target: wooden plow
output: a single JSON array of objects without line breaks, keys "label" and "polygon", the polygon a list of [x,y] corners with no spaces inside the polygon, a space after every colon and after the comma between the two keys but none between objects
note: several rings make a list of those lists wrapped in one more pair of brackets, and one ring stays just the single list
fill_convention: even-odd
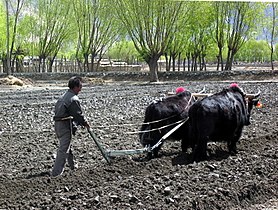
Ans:
[{"label": "wooden plow", "polygon": [[149,153],[159,146],[173,133],[185,123],[189,118],[187,118],[178,124],[167,133],[163,136],[161,138],[155,145],[146,147],[141,149],[137,149],[121,150],[111,150],[109,149],[105,150],[102,146],[95,134],[88,128],[88,132],[97,146],[105,160],[106,160],[108,164],[111,164],[111,157],[121,156],[126,155],[133,155],[138,154]]}]

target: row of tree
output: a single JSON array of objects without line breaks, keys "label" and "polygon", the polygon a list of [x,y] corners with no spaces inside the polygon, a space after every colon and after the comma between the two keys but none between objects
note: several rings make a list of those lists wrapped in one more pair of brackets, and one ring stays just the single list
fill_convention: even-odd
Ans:
[{"label": "row of tree", "polygon": [[[128,49],[128,55],[142,59],[148,64],[152,81],[158,81],[158,60],[163,56],[167,62],[167,70],[170,70],[170,65],[175,70],[176,61],[187,63],[188,70],[205,70],[206,59],[217,58],[217,70],[231,70],[234,60],[248,60],[246,54],[253,58],[259,53],[253,50],[255,39],[259,36],[264,39],[264,48],[259,50],[265,55],[265,47],[274,70],[273,62],[275,54],[275,45],[277,41],[277,3],[255,2],[190,1],[166,0],[116,0],[8,0],[4,0],[4,4],[0,4],[0,55],[6,73],[11,74],[21,68],[23,56],[39,57],[39,72],[50,71],[57,56],[77,60],[80,71],[95,71],[98,67],[99,62],[104,56],[111,55],[123,48]],[[249,47],[243,47],[245,43],[249,43]]]}]

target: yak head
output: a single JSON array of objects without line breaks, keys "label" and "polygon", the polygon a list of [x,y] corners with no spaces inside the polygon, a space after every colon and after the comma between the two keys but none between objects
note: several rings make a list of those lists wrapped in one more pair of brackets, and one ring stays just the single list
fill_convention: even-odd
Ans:
[{"label": "yak head", "polygon": [[245,116],[244,125],[250,125],[250,121],[251,111],[254,106],[258,106],[257,105],[259,101],[260,91],[258,93],[254,94],[245,93],[237,84],[233,83],[234,84],[231,84],[229,89],[233,91],[234,92],[239,92],[243,100],[244,105],[246,110],[245,111]]},{"label": "yak head", "polygon": [[254,94],[245,94],[246,103],[247,109],[247,116],[249,124],[250,124],[249,118],[250,120],[251,111],[254,106],[258,106],[257,105],[259,101],[260,91],[258,93]]}]

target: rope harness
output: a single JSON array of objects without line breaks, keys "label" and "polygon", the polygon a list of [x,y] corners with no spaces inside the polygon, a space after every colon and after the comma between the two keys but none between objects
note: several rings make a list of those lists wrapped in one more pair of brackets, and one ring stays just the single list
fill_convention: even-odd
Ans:
[{"label": "rope harness", "polygon": [[184,119],[167,125],[161,127],[148,130],[141,131],[131,132],[127,132],[127,134],[137,134],[151,132],[167,128],[168,127],[181,123],[186,120],[184,120]]},{"label": "rope harness", "polygon": [[[148,125],[150,125],[156,123],[165,121],[180,115],[188,108],[192,100],[193,96],[192,93],[186,107],[179,113],[168,117],[166,118],[161,119],[153,121],[137,124],[123,124],[111,125],[108,127],[112,127],[129,126]],[[134,134],[138,134],[143,133],[152,132],[167,128],[172,126],[183,122],[188,120],[188,117],[187,119],[183,119],[178,121],[161,127],[155,128],[149,130],[139,131],[131,132],[127,132],[125,133],[131,135]],[[92,128],[105,128],[108,126],[92,126]]]},{"label": "rope harness", "polygon": [[[151,132],[159,130],[164,129],[177,124],[182,124],[180,123],[184,124],[189,118],[188,116],[186,119],[183,119],[179,121],[166,125],[161,127],[148,130],[141,131],[131,132],[127,132],[127,134],[137,134]],[[193,97],[192,93],[186,107],[178,114],[171,116],[167,118],[165,118],[159,121],[162,121],[176,116],[180,115],[188,108],[190,103],[191,103]],[[156,121],[153,121],[148,124],[151,124]]]},{"label": "rope harness", "polygon": [[179,128],[190,118],[188,116],[187,118],[182,121],[182,122],[177,125],[172,129],[168,132],[162,137],[161,138],[157,143],[150,148],[151,152],[152,151],[156,148],[160,146],[167,138]]}]

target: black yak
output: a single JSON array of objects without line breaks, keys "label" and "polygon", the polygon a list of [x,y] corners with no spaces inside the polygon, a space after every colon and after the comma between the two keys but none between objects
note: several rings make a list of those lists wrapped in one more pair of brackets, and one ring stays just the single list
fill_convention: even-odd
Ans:
[{"label": "black yak", "polygon": [[[243,127],[250,124],[250,114],[253,106],[257,104],[260,93],[251,95],[245,94],[237,84],[232,84],[229,88],[225,88],[220,92],[204,98],[194,103],[189,109],[188,113],[189,117],[188,124],[190,132],[190,139],[183,139],[185,145],[191,145],[191,147],[195,147],[193,154],[195,161],[205,160],[207,157],[207,141],[227,141],[228,150],[232,155],[237,153],[236,145],[242,134]],[[184,135],[188,135],[188,131],[187,133]]]},{"label": "black yak", "polygon": [[[176,88],[177,94],[155,101],[148,105],[145,111],[145,115],[144,122],[141,127],[139,137],[142,145],[151,147],[155,145],[162,137],[172,129],[180,122],[184,120],[186,121],[188,117],[188,110],[191,105],[195,102],[195,99],[191,93],[181,88]],[[169,138],[176,140],[181,140],[182,138],[186,138],[187,127],[187,123],[184,123],[181,127],[176,130]],[[152,156],[157,157],[162,144],[155,148],[147,155],[151,158]]]}]

